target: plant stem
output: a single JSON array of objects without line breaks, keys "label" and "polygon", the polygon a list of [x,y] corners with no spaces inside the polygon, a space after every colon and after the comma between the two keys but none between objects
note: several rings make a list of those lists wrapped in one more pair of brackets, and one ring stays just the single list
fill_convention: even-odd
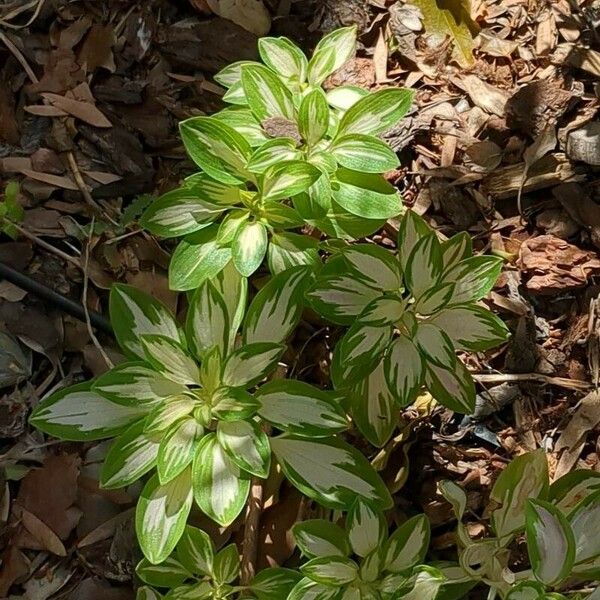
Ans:
[{"label": "plant stem", "polygon": [[241,585],[248,585],[254,576],[256,571],[256,565],[258,546],[258,535],[263,504],[263,480],[257,478],[253,478],[249,496],[244,531],[241,564],[241,572],[240,581]]}]

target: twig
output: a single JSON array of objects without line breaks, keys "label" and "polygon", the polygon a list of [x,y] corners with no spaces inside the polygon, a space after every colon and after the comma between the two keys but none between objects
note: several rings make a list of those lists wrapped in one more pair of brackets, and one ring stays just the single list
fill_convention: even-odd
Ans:
[{"label": "twig", "polygon": [[0,38],[21,65],[31,81],[35,84],[40,83],[37,77],[27,62],[24,56],[20,51],[4,33],[0,31]]},{"label": "twig", "polygon": [[260,521],[263,504],[263,481],[257,478],[253,478],[248,501],[248,505],[245,523],[241,562],[241,568],[240,585],[249,585],[251,579],[255,576],[258,545],[258,537]]},{"label": "twig", "polygon": [[[46,0],[32,0],[31,2],[17,8],[0,19],[0,24],[1,26],[17,30],[25,28],[32,24],[39,15]],[[9,22],[9,20],[18,16],[33,6],[37,6],[29,21],[23,25],[15,25]]]},{"label": "twig", "polygon": [[85,320],[88,332],[93,343],[100,353],[108,368],[112,369],[114,365],[99,342],[93,330],[93,329],[87,304],[87,297],[89,277],[88,275],[89,253],[89,249],[91,242],[91,238],[93,230],[94,220],[93,217],[87,242],[85,245],[83,273],[83,284],[82,297],[81,301],[85,315]]},{"label": "twig", "polygon": [[475,381],[482,383],[490,383],[495,384],[509,382],[524,382],[529,381],[563,387],[569,389],[574,389],[584,391],[591,390],[594,386],[589,382],[559,377],[553,377],[538,373],[526,373],[524,374],[472,374]]}]

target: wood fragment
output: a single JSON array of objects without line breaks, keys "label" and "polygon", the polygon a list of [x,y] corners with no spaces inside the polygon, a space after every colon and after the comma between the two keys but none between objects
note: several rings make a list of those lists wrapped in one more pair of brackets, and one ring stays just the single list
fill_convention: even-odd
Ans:
[{"label": "wood fragment", "polygon": [[600,165],[600,121],[593,121],[581,128],[570,132],[567,138],[567,155],[571,160],[580,161],[596,166]]}]

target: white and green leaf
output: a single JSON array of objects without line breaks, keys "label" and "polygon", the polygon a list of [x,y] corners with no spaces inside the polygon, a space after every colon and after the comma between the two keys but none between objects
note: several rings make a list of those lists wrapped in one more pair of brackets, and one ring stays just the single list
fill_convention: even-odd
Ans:
[{"label": "white and green leaf", "polygon": [[369,285],[384,292],[399,292],[402,285],[402,277],[399,262],[389,251],[375,244],[366,244],[353,244],[342,249],[342,254],[352,269]]},{"label": "white and green leaf", "polygon": [[448,306],[462,304],[479,300],[483,298],[493,287],[501,272],[503,263],[501,258],[493,256],[476,256],[463,260],[445,274],[443,280],[445,282],[451,282],[455,283],[455,289]]},{"label": "white and green leaf", "polygon": [[204,433],[202,426],[193,418],[184,418],[172,426],[160,442],[157,460],[157,470],[160,482],[163,484],[167,483],[177,476],[186,468],[191,464],[197,447]]},{"label": "white and green leaf", "polygon": [[357,31],[356,26],[340,28],[323,37],[317,45],[308,66],[308,82],[314,86],[320,86],[327,77],[346,63],[346,62],[355,55]]},{"label": "white and green leaf", "polygon": [[330,556],[328,557],[319,557],[312,559],[300,567],[301,572],[307,577],[316,582],[327,585],[333,585],[337,587],[347,584],[355,580],[358,575],[358,567],[356,563],[349,558],[336,556]]},{"label": "white and green leaf", "polygon": [[299,108],[298,123],[300,133],[307,146],[312,147],[324,138],[329,128],[330,115],[330,111],[325,94],[320,88],[315,88],[307,94],[303,98]]},{"label": "white and green leaf", "polygon": [[204,575],[210,575],[212,571],[213,562],[215,551],[214,545],[210,537],[204,530],[188,525],[186,526],[180,540],[177,545],[176,550],[176,554],[179,561],[190,573]]},{"label": "white and green leaf", "polygon": [[250,418],[256,413],[260,405],[257,399],[242,388],[226,387],[221,387],[215,391],[211,399],[212,407],[212,415],[219,420],[228,421],[236,421]]},{"label": "white and green leaf", "polygon": [[387,526],[383,514],[372,506],[362,500],[358,500],[351,506],[346,519],[346,527],[351,547],[354,553],[361,557],[365,557],[379,547],[385,540],[387,536]]},{"label": "white and green leaf", "polygon": [[305,577],[298,582],[291,591],[286,600],[334,600],[339,594],[339,587],[324,585]]},{"label": "white and green leaf", "polygon": [[261,58],[266,65],[280,76],[301,83],[306,79],[308,64],[308,60],[304,54],[292,41],[285,37],[264,37],[258,40],[258,49]]},{"label": "white and green leaf", "polygon": [[232,543],[221,549],[214,557],[212,575],[214,580],[217,585],[221,585],[233,582],[238,577],[240,568],[240,558],[236,544]]},{"label": "white and green leaf", "polygon": [[405,280],[414,297],[418,300],[427,291],[437,285],[442,275],[443,269],[441,247],[436,235],[432,233],[421,238],[415,245],[407,261],[405,273]]},{"label": "white and green leaf", "polygon": [[267,259],[270,272],[275,275],[292,268],[300,266],[310,266],[316,269],[321,263],[318,250],[318,240],[310,236],[288,232],[276,232],[272,234],[269,246],[267,252]]},{"label": "white and green leaf", "polygon": [[425,359],[428,364],[433,363],[444,368],[453,369],[457,360],[454,347],[450,338],[443,329],[430,322],[419,322],[417,326],[412,340]]},{"label": "white and green leaf", "polygon": [[454,291],[455,283],[449,282],[434,286],[425,291],[415,303],[413,309],[415,313],[423,315],[432,315],[444,309],[452,297]]},{"label": "white and green leaf", "polygon": [[259,267],[263,260],[267,250],[268,240],[267,231],[263,223],[256,221],[245,221],[236,231],[232,244],[232,254],[233,262],[240,274],[245,277],[252,275]]},{"label": "white and green leaf", "polygon": [[475,408],[475,386],[471,374],[460,360],[455,360],[454,364],[445,366],[428,361],[425,370],[425,385],[434,399],[451,410],[461,414],[471,414]]},{"label": "white and green leaf", "polygon": [[166,399],[149,414],[145,420],[144,431],[147,433],[154,433],[163,432],[177,421],[191,414],[197,405],[197,401],[186,395]]},{"label": "white and green leaf", "polygon": [[242,70],[241,78],[243,87],[249,107],[256,118],[261,121],[274,117],[280,117],[291,120],[295,120],[295,110],[291,92],[277,75],[262,65],[247,65]]},{"label": "white and green leaf", "polygon": [[569,522],[575,537],[576,555],[575,562],[580,563],[600,556],[600,491],[596,491],[585,498],[575,509],[569,516]]},{"label": "white and green leaf", "polygon": [[409,338],[401,335],[394,340],[384,361],[384,369],[388,388],[401,406],[405,406],[414,401],[420,390],[423,380],[425,367],[424,362],[417,348]]},{"label": "white and green leaf", "polygon": [[222,421],[217,424],[217,438],[220,445],[230,459],[234,463],[242,470],[261,478],[267,478],[270,469],[271,451],[268,437],[257,422],[251,421],[239,420],[235,421]]},{"label": "white and green leaf", "polygon": [[383,141],[371,135],[357,134],[349,134],[337,138],[329,150],[340,165],[352,170],[367,173],[383,173],[397,168],[400,163],[396,153]]},{"label": "white and green leaf", "polygon": [[179,561],[172,557],[168,557],[166,560],[158,564],[154,564],[144,558],[138,563],[135,571],[138,577],[146,584],[163,588],[170,588],[179,586],[191,577],[191,572],[186,569]]},{"label": "white and green leaf", "polygon": [[253,173],[264,173],[266,169],[272,166],[285,161],[293,161],[300,158],[300,152],[297,148],[297,142],[293,139],[284,137],[269,140],[256,149],[250,157],[246,168]]},{"label": "white and green leaf", "polygon": [[143,334],[141,340],[147,359],[156,371],[168,379],[177,383],[188,385],[199,384],[199,375],[197,363],[187,354],[180,344],[163,335]]},{"label": "white and green leaf", "polygon": [[398,241],[399,257],[401,265],[403,271],[406,271],[409,258],[416,245],[420,239],[432,233],[432,231],[423,218],[418,215],[412,210],[407,210],[400,222],[398,237]]},{"label": "white and green leaf", "polygon": [[272,567],[263,569],[257,573],[250,583],[250,588],[252,592],[258,600],[280,600],[287,597],[291,590],[298,582],[303,577],[295,570],[278,567]]},{"label": "white and green leaf", "polygon": [[273,201],[292,197],[309,189],[317,180],[321,176],[321,172],[318,168],[307,162],[300,160],[290,160],[269,166],[263,174],[262,193],[263,200],[268,200]]},{"label": "white and green leaf", "polygon": [[347,533],[343,528],[329,521],[322,519],[313,519],[297,523],[293,526],[292,531],[297,545],[303,554],[310,558],[332,556],[346,557],[350,555],[351,549]]},{"label": "white and green leaf", "polygon": [[408,571],[423,561],[429,545],[430,537],[430,524],[426,515],[422,514],[412,517],[395,530],[386,543],[384,551],[385,555],[384,566],[385,570],[394,573],[403,573]]},{"label": "white and green leaf", "polygon": [[223,383],[228,386],[235,387],[250,387],[268,375],[276,366],[281,355],[285,348],[283,345],[270,342],[258,342],[244,345],[232,353],[225,364],[223,375]]}]

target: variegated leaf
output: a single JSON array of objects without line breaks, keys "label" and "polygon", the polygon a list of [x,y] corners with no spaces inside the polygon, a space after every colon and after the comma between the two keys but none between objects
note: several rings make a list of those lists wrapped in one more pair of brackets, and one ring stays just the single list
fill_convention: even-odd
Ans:
[{"label": "variegated leaf", "polygon": [[378,138],[369,135],[355,134],[350,134],[337,138],[330,149],[338,164],[348,169],[365,173],[383,173],[397,168],[400,163],[396,153],[384,142]]},{"label": "variegated leaf", "polygon": [[534,575],[539,581],[548,586],[555,586],[570,574],[575,558],[576,547],[574,533],[565,516],[557,509],[550,504],[540,500],[528,499],[526,506],[526,521],[527,543],[529,556]]},{"label": "variegated leaf", "polygon": [[472,542],[467,529],[462,521],[467,505],[467,497],[465,491],[458,485],[452,481],[448,480],[444,480],[438,483],[438,489],[440,493],[451,505],[457,521],[457,537],[462,546],[466,547]]},{"label": "variegated leaf", "polygon": [[211,400],[212,404],[212,416],[220,420],[227,421],[236,421],[251,418],[256,412],[259,407],[259,403],[257,399],[242,388],[222,387],[214,392]]},{"label": "variegated leaf", "polygon": [[363,98],[369,94],[368,90],[357,86],[349,85],[342,85],[344,86],[335,87],[327,92],[327,100],[330,105],[342,112],[344,112]]},{"label": "variegated leaf", "polygon": [[382,359],[373,371],[363,380],[356,385],[349,393],[351,411],[353,420],[359,430],[372,445],[382,448],[391,436],[396,426],[398,409],[396,405],[396,401],[388,386],[385,376],[384,362]]},{"label": "variegated leaf", "polygon": [[218,442],[216,434],[210,433],[203,438],[197,450],[193,465],[193,477],[194,495],[196,502],[205,514],[222,526],[228,526],[233,522],[244,508],[250,487],[250,478],[244,478],[238,467],[230,460]]},{"label": "variegated leaf", "polygon": [[241,202],[243,189],[236,187],[224,184],[211,178],[205,172],[197,172],[184,179],[185,187],[196,195],[203,202],[230,209]]},{"label": "variegated leaf", "polygon": [[260,121],[274,117],[280,117],[291,120],[295,120],[295,110],[291,93],[278,76],[262,65],[247,65],[242,70],[242,83],[248,104],[254,115]]},{"label": "variegated leaf", "polygon": [[350,555],[351,551],[347,532],[339,526],[329,521],[321,519],[313,519],[297,523],[293,526],[292,530],[296,543],[304,555],[310,558],[332,556],[346,557]]},{"label": "variegated leaf", "polygon": [[569,516],[569,522],[575,537],[576,553],[575,562],[580,563],[599,556],[600,554],[600,491],[596,491],[584,499]]},{"label": "variegated leaf", "polygon": [[399,264],[396,258],[387,250],[374,244],[354,244],[342,249],[342,254],[353,270],[360,275],[366,284],[384,292],[399,292],[402,286],[402,278]]},{"label": "variegated leaf", "polygon": [[114,436],[142,417],[147,413],[147,407],[141,406],[126,406],[112,402],[90,389],[90,383],[83,383],[60,390],[43,399],[33,411],[29,419],[30,423],[42,431],[57,438],[72,441],[89,441],[109,438]]},{"label": "variegated leaf", "polygon": [[[259,121],[254,116],[250,110],[246,107],[236,106],[222,110],[212,115],[212,117],[221,121],[233,128],[239,133],[244,136],[252,148],[257,148],[269,140]],[[239,90],[244,91],[240,81],[237,85]],[[246,105],[245,93],[242,104]]]},{"label": "variegated leaf", "polygon": [[253,578],[250,584],[250,589],[258,600],[280,600],[283,598],[287,598],[289,593],[302,577],[296,570],[278,567],[264,568]]},{"label": "variegated leaf", "polygon": [[275,427],[283,431],[311,438],[324,437],[345,430],[348,424],[343,410],[338,399],[331,392],[327,392],[303,382],[291,380],[273,380],[262,386],[255,394],[259,404],[258,414]]},{"label": "variegated leaf", "polygon": [[254,173],[264,173],[266,169],[281,162],[288,161],[293,161],[299,159],[301,155],[299,150],[296,147],[296,140],[284,137],[282,138],[276,138],[268,141],[259,147],[251,156],[247,165],[247,169]]},{"label": "variegated leaf", "polygon": [[293,160],[276,164],[268,168],[263,174],[262,199],[271,201],[289,198],[307,190],[314,184],[321,175],[321,171],[309,163],[301,160]]},{"label": "variegated leaf", "polygon": [[277,232],[272,234],[269,246],[267,252],[267,258],[270,271],[275,275],[292,268],[299,266],[310,266],[314,269],[318,268],[321,263],[318,250],[318,240],[309,236],[288,232]]},{"label": "variegated leaf", "polygon": [[300,83],[304,82],[307,74],[308,60],[304,54],[292,41],[285,37],[264,37],[258,40],[258,47],[261,58],[268,67],[282,77],[288,78]]},{"label": "variegated leaf", "polygon": [[134,483],[155,466],[159,448],[160,439],[144,432],[144,421],[141,420],[130,427],[113,442],[104,462],[101,473],[100,480],[102,487],[109,489],[124,487]]},{"label": "variegated leaf", "polygon": [[327,133],[329,126],[330,110],[324,93],[320,88],[316,88],[303,97],[299,110],[298,124],[300,133],[306,144],[311,147],[318,143]]},{"label": "variegated leaf", "polygon": [[[375,582],[380,577],[382,569],[382,548],[379,546],[363,559],[360,564],[359,577],[361,581],[370,582]],[[360,594],[357,599],[360,600]]]},{"label": "variegated leaf", "polygon": [[355,26],[338,29],[323,37],[317,45],[308,66],[308,82],[314,86],[320,86],[329,75],[338,69],[352,57],[354,56],[356,49],[356,42],[357,30]]},{"label": "variegated leaf", "polygon": [[577,469],[564,475],[552,483],[549,489],[548,496],[549,501],[556,506],[565,514],[569,514],[587,497],[596,492],[600,491],[600,473],[587,469]]},{"label": "variegated leaf", "polygon": [[533,581],[525,581],[518,583],[511,588],[506,597],[506,600],[549,600],[544,597],[544,587],[537,582]]},{"label": "variegated leaf", "polygon": [[242,61],[238,61],[230,64],[218,72],[214,77],[215,81],[227,88],[229,88],[237,83],[241,82],[242,74],[242,70],[249,65],[261,65],[257,62],[244,60]]},{"label": "variegated leaf", "polygon": [[453,267],[461,261],[472,256],[472,241],[470,235],[466,232],[459,232],[446,241],[442,243],[442,252],[444,267],[444,271],[446,271]]},{"label": "variegated leaf", "polygon": [[157,564],[163,561],[171,554],[183,532],[192,502],[191,471],[187,469],[167,484],[161,486],[156,475],[147,482],[138,501],[136,512],[136,534],[142,550],[146,558],[153,564]]},{"label": "variegated leaf", "polygon": [[340,440],[334,438],[327,441],[303,439],[295,436],[285,435],[271,439],[271,447],[288,479],[306,495],[329,507],[343,509],[358,497],[384,508],[391,506],[391,498],[388,490],[362,453]]},{"label": "variegated leaf", "polygon": [[155,590],[150,587],[146,586],[142,586],[137,589],[136,596],[136,600],[163,600],[163,596]]},{"label": "variegated leaf", "polygon": [[198,444],[204,433],[202,426],[193,418],[185,418],[171,426],[161,441],[157,461],[157,471],[161,484],[167,483],[182,472],[192,461]]},{"label": "variegated leaf", "polygon": [[154,564],[143,558],[137,566],[136,571],[137,576],[145,583],[154,586],[164,588],[178,587],[193,575],[178,561],[172,557],[168,557],[166,560],[158,564]]},{"label": "variegated leaf", "polygon": [[455,360],[454,365],[445,367],[428,361],[425,371],[425,384],[434,399],[451,410],[463,414],[471,414],[475,407],[475,388],[472,376],[460,360]]},{"label": "variegated leaf", "polygon": [[409,581],[408,586],[409,591],[405,594],[401,593],[400,597],[405,600],[434,600],[438,597],[438,593],[445,581],[443,574],[437,569],[433,567],[423,565],[414,573]]},{"label": "variegated leaf", "polygon": [[240,274],[245,277],[252,275],[260,266],[266,253],[268,242],[267,231],[263,223],[256,221],[245,221],[236,231],[232,244],[232,254],[233,262]]},{"label": "variegated leaf", "polygon": [[405,280],[414,297],[418,300],[426,291],[436,286],[443,272],[443,267],[441,249],[439,242],[435,234],[432,233],[421,238],[415,245],[407,262],[405,274]]},{"label": "variegated leaf", "polygon": [[201,529],[186,524],[186,526],[180,540],[177,545],[176,550],[176,554],[179,561],[190,572],[197,575],[210,575],[212,571],[213,560],[215,552],[214,545],[209,535]]},{"label": "variegated leaf", "polygon": [[408,520],[399,527],[390,537],[385,546],[385,557],[384,566],[385,570],[394,573],[400,573],[407,572],[415,566],[423,561],[429,545],[430,537],[430,524],[428,518],[423,513]]},{"label": "variegated leaf", "polygon": [[111,289],[109,303],[110,318],[116,338],[122,349],[130,355],[146,360],[146,356],[141,341],[140,336],[144,334],[154,334],[163,335],[177,342],[181,340],[177,325],[169,310],[155,298],[131,286],[122,284],[114,284]]},{"label": "variegated leaf", "polygon": [[200,361],[206,353],[213,347],[218,348],[222,358],[228,352],[230,340],[229,312],[224,299],[212,282],[206,281],[194,292],[189,308],[186,323],[186,336],[191,350]]},{"label": "variegated leaf", "polygon": [[424,357],[427,363],[432,363],[448,369],[453,369],[457,359],[453,345],[451,340],[443,329],[429,322],[419,322],[412,340]]},{"label": "variegated leaf", "polygon": [[420,239],[432,233],[432,231],[422,217],[418,216],[413,210],[407,210],[400,223],[398,238],[399,257],[401,265],[403,271],[406,271],[407,264],[410,256],[416,245]]},{"label": "variegated leaf", "polygon": [[197,407],[197,401],[188,396],[178,396],[166,400],[154,409],[145,419],[144,431],[147,433],[154,433],[163,432],[177,421],[191,414],[193,410]]},{"label": "variegated leaf", "polygon": [[420,390],[423,381],[424,371],[424,364],[420,353],[410,339],[404,336],[399,336],[394,340],[384,361],[385,376],[389,390],[393,394],[400,405],[405,406],[413,402]]},{"label": "variegated leaf", "polygon": [[304,578],[298,582],[291,591],[287,599],[288,600],[334,600],[339,593],[339,588],[335,586],[328,586],[317,583],[308,578]]},{"label": "variegated leaf", "polygon": [[235,387],[243,386],[248,387],[257,383],[272,371],[276,366],[279,359],[285,348],[283,345],[269,342],[259,342],[245,345],[239,348],[231,354],[225,365],[223,375],[223,383],[228,386]]},{"label": "variegated leaf", "polygon": [[214,559],[212,575],[217,585],[221,585],[233,582],[239,576],[240,562],[240,557],[235,543],[232,543],[220,550]]},{"label": "variegated leaf", "polygon": [[179,126],[181,137],[187,152],[194,162],[212,178],[223,183],[234,185],[246,182],[247,178],[245,167],[251,152],[251,148],[248,142],[234,129],[216,118],[203,116],[195,117],[182,121]]},{"label": "variegated leaf", "polygon": [[443,282],[455,282],[455,289],[451,299],[448,305],[457,305],[479,300],[485,296],[493,287],[500,274],[503,262],[501,258],[492,256],[476,256],[465,259],[459,263],[444,275]]},{"label": "variegated leaf", "polygon": [[126,362],[120,364],[97,378],[92,384],[92,390],[111,401],[126,406],[137,407],[141,410],[151,411],[162,399],[184,393],[187,389],[186,385],[169,380],[156,371],[150,368],[147,363],[135,362]]},{"label": "variegated leaf", "polygon": [[206,201],[200,198],[194,190],[187,187],[183,187],[164,194],[151,203],[140,219],[140,225],[154,234],[166,238],[176,237],[188,234],[201,229],[216,219],[227,208]]},{"label": "variegated leaf", "polygon": [[205,280],[214,278],[229,262],[232,254],[230,248],[220,246],[216,239],[218,225],[212,225],[188,236],[181,241],[173,253],[169,267],[169,288],[176,291],[183,291],[198,288]]},{"label": "variegated leaf", "polygon": [[214,598],[215,590],[211,581],[201,581],[198,583],[180,586],[169,591],[163,600],[210,600]]},{"label": "variegated leaf", "polygon": [[450,282],[437,285],[425,291],[415,304],[413,309],[415,313],[423,315],[431,315],[440,311],[446,306],[452,297],[453,296],[455,284]]},{"label": "variegated leaf", "polygon": [[489,310],[476,304],[466,306],[458,306],[444,309],[433,317],[430,322],[444,331],[452,341],[455,348],[476,351],[482,351],[496,346],[507,339],[509,331],[505,324]]},{"label": "variegated leaf", "polygon": [[300,320],[304,304],[304,292],[311,276],[310,270],[303,266],[291,268],[272,277],[266,285],[259,291],[250,304],[245,318],[243,336],[244,343],[266,342],[281,343],[288,337]]},{"label": "variegated leaf", "polygon": [[367,305],[359,317],[359,322],[374,327],[384,327],[400,321],[405,311],[407,305],[407,301],[401,297],[393,296],[384,296],[377,298]]},{"label": "variegated leaf", "polygon": [[253,421],[223,421],[218,423],[217,430],[217,438],[220,445],[227,454],[230,460],[242,470],[262,478],[266,478],[270,470],[271,451],[268,437],[258,424]]},{"label": "variegated leaf", "polygon": [[264,209],[263,217],[270,228],[277,229],[294,229],[304,225],[304,220],[298,212],[292,207],[277,201],[269,201],[264,204]]},{"label": "variegated leaf", "polygon": [[332,360],[331,375],[335,387],[339,389],[358,382],[369,375],[383,358],[383,354],[391,342],[393,330],[391,326],[378,327],[363,324],[360,320],[351,326],[335,348]]},{"label": "variegated leaf", "polygon": [[198,366],[194,360],[189,356],[178,343],[165,336],[159,335],[143,334],[141,338],[142,345],[146,354],[147,359],[158,372],[172,381],[186,385],[193,385],[199,383],[199,377]]},{"label": "variegated leaf", "polygon": [[407,113],[411,106],[415,93],[407,89],[395,88],[390,88],[378,91],[362,98],[347,110],[341,119],[338,128],[337,137],[350,134],[365,134],[374,136],[390,129]]},{"label": "variegated leaf", "polygon": [[490,500],[497,503],[499,507],[491,513],[491,522],[497,537],[502,538],[524,528],[525,524],[525,504],[528,498],[534,498],[545,499],[548,487],[548,467],[544,450],[540,449],[514,458],[502,472],[494,484],[490,496]]},{"label": "variegated leaf", "polygon": [[319,583],[338,587],[351,582],[357,578],[358,574],[358,567],[355,562],[348,558],[335,556],[328,557],[320,557],[312,559],[299,568],[305,576]]},{"label": "variegated leaf", "polygon": [[365,557],[376,549],[381,546],[387,536],[387,526],[384,517],[382,513],[363,501],[357,500],[351,507],[346,518],[346,526],[351,547],[354,553],[361,557]]}]

